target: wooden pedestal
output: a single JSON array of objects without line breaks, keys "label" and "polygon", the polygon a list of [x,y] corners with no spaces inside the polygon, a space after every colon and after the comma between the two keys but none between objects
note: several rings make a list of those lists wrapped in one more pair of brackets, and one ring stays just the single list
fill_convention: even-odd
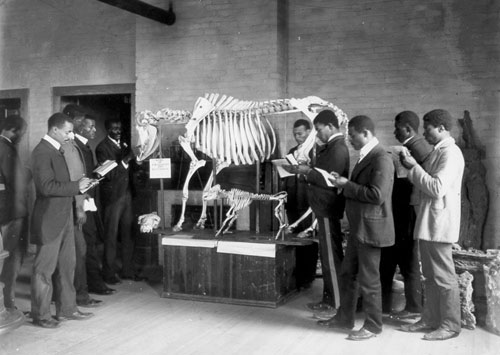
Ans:
[{"label": "wooden pedestal", "polygon": [[182,234],[163,236],[162,247],[164,259],[163,270],[163,297],[270,307],[276,307],[282,303],[296,291],[295,270],[295,249],[300,243],[275,242],[274,240],[260,239],[251,236],[243,237],[239,233],[237,238],[217,240]]}]

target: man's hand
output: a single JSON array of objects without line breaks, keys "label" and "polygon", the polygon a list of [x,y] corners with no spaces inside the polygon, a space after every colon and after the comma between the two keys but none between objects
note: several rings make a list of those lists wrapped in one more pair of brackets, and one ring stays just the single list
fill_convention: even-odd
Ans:
[{"label": "man's hand", "polygon": [[76,218],[77,224],[80,230],[82,229],[83,224],[85,224],[87,219],[85,211],[81,208],[77,208],[76,213]]},{"label": "man's hand", "polygon": [[88,177],[83,177],[78,181],[79,187],[79,191],[85,191],[91,184],[91,179],[87,178]]},{"label": "man's hand", "polygon": [[126,155],[122,160],[125,164],[129,164],[130,161],[135,159],[135,157],[132,151],[130,151],[129,154]]},{"label": "man's hand", "polygon": [[334,171],[333,170],[330,174],[329,179],[335,187],[340,188],[341,188],[346,185],[349,180],[336,172]]},{"label": "man's hand", "polygon": [[400,160],[402,164],[406,169],[410,169],[414,167],[414,166],[418,164],[408,151],[402,151],[400,154]]}]

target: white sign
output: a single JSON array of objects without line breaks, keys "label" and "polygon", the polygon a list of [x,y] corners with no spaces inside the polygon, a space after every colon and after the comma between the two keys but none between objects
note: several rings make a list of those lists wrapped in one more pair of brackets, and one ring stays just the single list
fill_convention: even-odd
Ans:
[{"label": "white sign", "polygon": [[171,178],[171,162],[170,158],[165,158],[161,159],[151,159],[149,160],[150,168],[150,177],[151,179],[156,178]]}]

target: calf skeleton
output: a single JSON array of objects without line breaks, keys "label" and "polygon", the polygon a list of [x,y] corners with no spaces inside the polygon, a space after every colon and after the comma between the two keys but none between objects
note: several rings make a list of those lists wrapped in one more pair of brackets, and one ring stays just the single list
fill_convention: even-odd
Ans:
[{"label": "calf skeleton", "polygon": [[[216,174],[229,165],[249,165],[269,159],[275,150],[277,141],[274,130],[266,116],[268,114],[301,111],[312,121],[316,115],[315,108],[319,107],[333,109],[340,121],[347,120],[347,116],[334,105],[315,96],[309,96],[302,99],[286,99],[262,102],[238,100],[230,96],[215,94],[206,94],[204,98],[200,97],[195,104],[193,113],[163,109],[155,115],[150,111],[144,111],[137,114],[136,119],[136,128],[138,132],[138,161],[144,160],[156,150],[159,144],[159,139],[155,125],[162,119],[172,121],[186,121],[186,134],[178,137],[181,146],[191,159],[190,166],[182,191],[182,206],[181,215],[173,230],[178,231],[182,230],[187,202],[189,193],[188,189],[190,181],[195,172],[206,164],[206,160],[197,158],[192,148],[193,142],[195,148],[205,154],[213,160]],[[315,133],[314,128],[307,139],[297,151],[299,161],[309,161],[309,152],[315,144]],[[201,217],[194,228],[203,229],[206,221],[206,201],[204,198]],[[203,191],[207,193],[211,187],[214,177],[212,172]]]},{"label": "calf skeleton", "polygon": [[274,214],[280,224],[275,239],[278,239],[281,234],[284,238],[285,229],[287,226],[284,216],[284,203],[286,202],[287,194],[286,192],[280,192],[274,195],[266,194],[256,194],[234,188],[228,191],[220,189],[220,185],[215,185],[202,195],[205,202],[219,198],[227,199],[229,203],[230,207],[222,224],[219,230],[217,231],[216,236],[227,233],[229,229],[236,220],[240,211],[250,205],[254,200],[267,201],[278,201],[278,203],[274,210]]}]

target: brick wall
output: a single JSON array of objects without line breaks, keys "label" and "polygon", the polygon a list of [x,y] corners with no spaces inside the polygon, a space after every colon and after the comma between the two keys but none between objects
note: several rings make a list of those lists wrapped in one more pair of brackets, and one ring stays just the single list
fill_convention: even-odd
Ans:
[{"label": "brick wall", "polygon": [[[484,162],[488,170],[487,185],[490,191],[490,210],[485,233],[490,246],[500,246],[500,236],[495,235],[500,226],[500,132],[499,3],[492,1],[429,0],[424,2],[405,0],[336,1],[266,0],[191,0],[173,1],[177,19],[175,26],[166,26],[95,1],[50,0],[46,1],[0,1],[0,89],[29,88],[29,146],[33,146],[45,131],[46,118],[52,113],[52,86],[136,83],[136,106],[138,110],[146,109],[157,110],[164,107],[191,110],[195,99],[206,92],[219,92],[239,98],[260,100],[315,95],[334,102],[350,115],[368,114],[376,120],[379,138],[386,144],[394,144],[392,119],[397,112],[410,108],[421,115],[436,107],[446,108],[457,118],[462,117],[464,110],[469,110],[479,137],[487,150]],[[148,0],[152,4],[165,8],[164,0]],[[288,128],[282,135],[290,134]]]}]

